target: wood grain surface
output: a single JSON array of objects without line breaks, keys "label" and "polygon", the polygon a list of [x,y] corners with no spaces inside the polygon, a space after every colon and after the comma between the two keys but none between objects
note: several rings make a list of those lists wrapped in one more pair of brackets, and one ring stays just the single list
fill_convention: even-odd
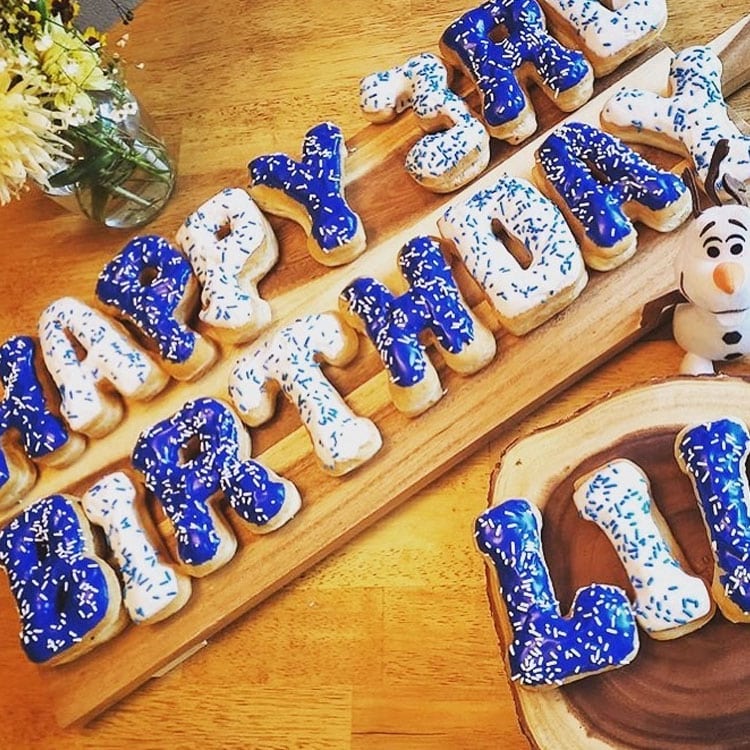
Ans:
[{"label": "wood grain surface", "polygon": [[[8,747],[118,747],[136,739],[146,746],[273,747],[523,747],[484,595],[482,565],[471,544],[471,522],[486,503],[490,471],[505,445],[539,425],[558,420],[603,393],[649,377],[676,373],[680,353],[663,328],[557,398],[555,402],[496,435],[405,505],[222,632],[188,661],[126,699],[84,729],[57,729],[50,704],[48,673],[28,666],[17,643],[15,613],[5,586],[0,593],[0,673],[10,687],[2,696],[8,718],[0,729],[0,740]],[[468,6],[458,3],[384,3],[366,11],[358,4],[312,2],[304,6],[283,2],[226,3],[146,2],[129,28],[112,30],[111,40],[128,30],[130,39],[123,53],[131,64],[131,81],[177,152],[180,175],[176,197],[148,230],[171,236],[185,215],[222,186],[245,184],[247,159],[276,149],[296,154],[303,133],[314,123],[330,118],[353,136],[365,126],[357,109],[358,80],[367,73],[402,62],[410,54],[435,49],[441,30]],[[90,300],[97,273],[130,236],[98,229],[31,193],[3,211],[0,229],[5,266],[0,281],[0,334],[32,333],[43,306],[64,293]],[[715,2],[698,11],[676,6],[663,39],[675,49],[710,39],[746,12],[745,2]],[[306,260],[301,233],[284,227],[283,274],[275,273],[261,288],[270,300],[320,271]],[[735,112],[747,117],[747,93],[730,99]],[[395,208],[394,235],[406,209],[420,214],[424,207]],[[388,207],[389,174],[382,174],[382,205]],[[365,147],[387,151],[387,144],[364,138]],[[383,129],[385,142],[406,124]]]}]

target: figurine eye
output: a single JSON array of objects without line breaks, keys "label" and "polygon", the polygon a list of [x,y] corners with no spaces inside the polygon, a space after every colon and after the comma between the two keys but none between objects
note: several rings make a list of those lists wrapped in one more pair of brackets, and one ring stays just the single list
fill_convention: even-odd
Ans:
[{"label": "figurine eye", "polygon": [[707,255],[711,258],[715,258],[719,257],[720,253],[720,248],[716,246],[709,246],[706,250]]},{"label": "figurine eye", "polygon": [[740,255],[743,251],[743,245],[740,243],[734,243],[730,248],[730,253],[733,255]]}]

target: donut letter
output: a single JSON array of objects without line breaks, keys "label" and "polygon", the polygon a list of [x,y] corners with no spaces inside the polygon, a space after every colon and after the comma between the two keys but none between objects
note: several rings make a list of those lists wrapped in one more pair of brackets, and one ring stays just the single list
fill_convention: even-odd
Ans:
[{"label": "donut letter", "polygon": [[273,154],[255,158],[249,163],[250,193],[264,211],[293,219],[308,231],[308,247],[312,257],[324,265],[333,266],[348,263],[364,251],[366,241],[361,219],[348,205],[343,194],[343,164],[346,153],[346,147],[342,132],[335,124],[325,122],[315,126],[307,132],[303,142],[301,163],[284,154]]},{"label": "donut letter", "polygon": [[687,218],[691,209],[689,192],[680,178],[669,172],[658,169],[616,138],[586,123],[572,122],[560,127],[545,139],[537,151],[534,176],[540,188],[556,202],[569,222],[579,242],[587,265],[596,270],[607,271],[621,265],[635,253],[637,246],[637,233],[629,215],[652,228],[664,232],[673,230]]},{"label": "donut letter", "polygon": [[28,658],[34,662],[51,664],[69,661],[118,632],[126,620],[120,617],[121,594],[115,572],[94,553],[93,538],[75,499],[61,495],[52,495],[34,503],[0,531],[0,565],[5,569],[21,620],[21,641]]},{"label": "donut letter", "polygon": [[154,622],[165,619],[182,607],[190,595],[190,579],[178,574],[160,559],[159,553],[150,540],[143,526],[152,524],[146,520],[147,511],[143,507],[143,488],[139,482],[134,482],[125,472],[115,472],[102,478],[83,495],[80,502],[89,520],[103,529],[118,565],[123,584],[123,603],[134,623]]},{"label": "donut letter", "polygon": [[212,501],[223,493],[234,510],[258,532],[272,531],[285,523],[299,510],[300,498],[294,485],[249,458],[250,439],[239,418],[227,404],[211,398],[201,398],[187,403],[172,417],[157,424],[139,436],[132,454],[133,466],[143,474],[147,487],[161,504],[174,529],[176,541],[176,557],[192,576],[204,576],[228,562],[236,551],[236,540],[227,523],[212,507]]},{"label": "donut letter", "polygon": [[667,22],[667,0],[609,0],[608,7],[603,0],[540,0],[549,24],[558,37],[568,45],[582,50],[591,64],[598,79],[613,71],[623,62],[647,47],[659,34]]},{"label": "donut letter", "polygon": [[639,646],[637,626],[626,593],[618,587],[594,583],[576,591],[570,615],[563,617],[552,584],[543,551],[541,538],[542,516],[534,505],[523,499],[510,499],[480,515],[475,524],[475,543],[497,576],[513,636],[508,655],[512,680],[527,688],[555,686],[630,663],[637,653]]},{"label": "donut letter", "polygon": [[635,594],[634,610],[639,625],[653,638],[663,640],[679,637],[699,628],[709,620],[715,609],[702,579],[685,572],[673,555],[678,548],[657,508],[653,506],[648,479],[637,465],[625,459],[618,459],[598,468],[575,482],[574,501],[582,517],[597,524],[607,536],[624,566]]},{"label": "donut letter", "polygon": [[367,76],[360,84],[360,106],[366,117],[373,122],[387,122],[407,108],[412,108],[422,129],[427,133],[408,152],[405,163],[407,172],[424,188],[437,192],[450,192],[469,182],[486,168],[490,157],[489,136],[482,123],[472,115],[464,101],[451,90],[448,84],[448,74],[441,59],[429,52],[411,58],[403,65]]},{"label": "donut letter", "polygon": [[[524,180],[502,175],[494,187],[476,193],[464,202],[452,204],[438,222],[441,234],[453,243],[459,256],[469,272],[482,288],[505,328],[517,336],[523,335],[544,322],[571,303],[585,287],[588,278],[579,247],[562,215],[555,205]],[[523,265],[507,245],[514,243],[521,245],[523,254],[532,256],[530,263]],[[502,231],[497,231],[496,222],[501,225]],[[502,233],[508,236],[507,244]]]},{"label": "donut letter", "polygon": [[727,418],[683,429],[676,438],[675,451],[678,464],[691,480],[709,537],[715,564],[712,593],[722,614],[732,622],[750,622],[750,519],[747,514],[750,500],[746,464],[750,447],[750,434],[745,424],[737,420]]},{"label": "donut letter", "polygon": [[402,295],[396,298],[380,281],[367,277],[357,278],[341,292],[339,303],[342,312],[355,327],[366,332],[376,347],[389,374],[389,387],[394,406],[409,416],[417,416],[442,398],[442,386],[420,340],[421,333],[428,331],[435,337],[437,345],[449,367],[463,374],[476,372],[492,360],[497,349],[493,335],[473,314],[464,300],[442,255],[439,242],[431,237],[415,237],[400,250],[398,260],[400,272],[411,287]]},{"label": "donut letter", "polygon": [[154,235],[133,238],[102,270],[96,288],[96,296],[114,315],[131,321],[153,342],[161,357],[161,365],[171,376],[179,380],[188,380],[199,377],[213,362],[217,353],[212,345],[187,326],[186,321],[193,313],[198,301],[198,285],[188,260],[164,239]]},{"label": "donut letter", "polygon": [[[44,361],[61,395],[61,412],[72,428],[93,437],[100,437],[112,431],[122,418],[123,409],[121,401],[110,392],[112,387],[126,398],[141,400],[149,399],[164,388],[168,379],[145,352],[133,342],[119,326],[107,317],[74,298],[61,298],[49,306],[42,314],[39,321],[39,334]],[[84,358],[79,358],[78,349],[85,352]]]},{"label": "donut letter", "polygon": [[723,162],[717,175],[715,189],[721,192],[723,175],[727,174],[742,182],[750,182],[750,136],[743,134],[729,117],[721,89],[722,62],[709,47],[698,46],[686,49],[678,53],[672,61],[669,77],[670,97],[663,97],[645,90],[620,89],[602,110],[601,117],[604,128],[628,141],[655,144],[691,159],[700,179],[704,184],[712,156],[719,141],[727,138],[729,145],[729,154]]},{"label": "donut letter", "polygon": [[188,257],[202,286],[202,309],[199,316],[211,335],[229,342],[244,342],[252,339],[271,322],[271,306],[259,296],[257,284],[271,269],[278,259],[278,245],[271,226],[252,199],[244,190],[227,188],[208,200],[187,218],[177,234],[177,242]]},{"label": "donut letter", "polygon": [[[514,144],[522,141],[537,129],[536,117],[524,89],[527,79],[533,80],[558,107],[565,111],[573,111],[590,98],[593,88],[592,70],[582,53],[567,49],[547,33],[543,14],[536,0],[489,0],[455,20],[441,36],[440,49],[443,56],[451,65],[460,69],[475,82],[481,97],[483,117],[491,135]],[[500,41],[495,41],[498,26],[508,32]]]},{"label": "donut letter", "polygon": [[321,372],[321,360],[340,367],[346,364],[356,355],[358,346],[357,334],[342,321],[336,313],[322,313],[301,318],[279,331],[239,359],[230,375],[229,390],[232,399],[243,420],[254,426],[266,422],[273,414],[277,394],[280,388],[298,410],[304,425],[310,434],[315,452],[324,469],[334,475],[341,475],[352,470],[372,457],[381,447],[380,433],[369,419],[356,416]]},{"label": "donut letter", "polygon": [[8,507],[22,497],[34,484],[36,477],[35,467],[29,460],[43,459],[51,465],[66,465],[78,457],[85,446],[84,439],[68,430],[65,424],[52,409],[41,378],[46,376],[46,371],[41,365],[37,366],[36,353],[37,348],[33,339],[26,336],[13,336],[0,346],[0,383],[3,387],[0,402],[0,508]]}]

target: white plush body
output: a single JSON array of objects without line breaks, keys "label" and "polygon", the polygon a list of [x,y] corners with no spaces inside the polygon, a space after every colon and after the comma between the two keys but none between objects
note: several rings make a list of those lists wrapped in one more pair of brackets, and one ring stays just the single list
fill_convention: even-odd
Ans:
[{"label": "white plush body", "polygon": [[703,212],[690,226],[677,259],[677,269],[680,288],[688,302],[676,306],[673,323],[673,334],[676,341],[686,352],[680,370],[684,374],[714,374],[714,362],[736,360],[750,354],[750,207],[738,205],[726,205],[711,208]]}]

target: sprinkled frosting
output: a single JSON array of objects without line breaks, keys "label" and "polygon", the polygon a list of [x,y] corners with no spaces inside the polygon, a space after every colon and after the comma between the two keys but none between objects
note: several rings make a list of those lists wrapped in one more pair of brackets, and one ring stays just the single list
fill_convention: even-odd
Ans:
[{"label": "sprinkled frosting", "polygon": [[[342,180],[344,159],[346,147],[342,131],[333,123],[325,122],[315,126],[308,131],[303,141],[301,162],[295,161],[286,154],[278,153],[257,157],[248,163],[251,193],[255,195],[253,188],[258,186],[280,191],[290,199],[300,204],[308,214],[311,225],[311,235],[324,253],[331,253],[341,246],[350,243],[362,228],[360,218],[350,207],[344,198]],[[263,201],[259,193],[257,198],[264,209]]]},{"label": "sprinkled frosting", "polygon": [[[360,107],[367,117],[376,122],[388,120],[408,108],[412,108],[424,130],[434,131],[436,122],[446,129],[436,133],[430,132],[419,140],[408,152],[405,161],[407,172],[420,184],[430,189],[438,189],[434,181],[446,179],[448,184],[438,183],[441,191],[454,189],[468,182],[485,169],[489,159],[489,135],[481,122],[473,116],[464,101],[449,88],[447,70],[441,59],[431,53],[424,53],[411,58],[403,65],[369,75],[360,82]],[[457,170],[461,173],[458,178],[450,175]],[[464,166],[468,160],[472,160],[472,166]]]},{"label": "sprinkled frosting", "polygon": [[131,619],[137,623],[162,619],[158,616],[167,608],[171,608],[175,599],[181,596],[180,583],[189,581],[179,575],[168,565],[162,562],[157,551],[149,539],[140,520],[143,511],[138,509],[139,493],[130,477],[121,471],[103,476],[81,497],[81,504],[88,519],[103,529],[118,566],[123,588],[123,601]]},{"label": "sprinkled frosting", "polygon": [[[542,6],[556,12],[571,25],[587,50],[597,58],[604,59],[619,55],[644,38],[662,29],[667,19],[667,5],[665,0],[628,0],[615,9],[608,8],[599,0],[541,0]],[[604,71],[597,70],[597,75],[603,75]]]},{"label": "sprinkled frosting", "polygon": [[[554,300],[565,290],[573,286],[584,287],[587,277],[579,247],[563,216],[556,206],[525,180],[502,174],[494,186],[477,192],[462,203],[453,203],[438,222],[441,235],[453,242],[458,254],[471,275],[483,289],[505,326],[517,335],[522,335],[543,322],[560,309]],[[519,240],[533,257],[528,267],[522,266],[495,230],[494,221],[499,221],[508,233]],[[548,314],[537,314],[541,306],[547,306]],[[527,316],[534,312],[533,320]]]},{"label": "sprinkled frosting", "polygon": [[705,182],[709,165],[717,143],[723,138],[729,141],[729,153],[722,163],[717,178],[716,189],[720,191],[722,175],[728,174],[742,182],[750,181],[750,136],[744,135],[730,119],[721,90],[721,61],[709,47],[695,46],[682,51],[672,60],[669,77],[669,89],[671,96],[665,97],[648,91],[636,89],[620,89],[606,105],[601,114],[604,126],[622,130],[622,137],[639,141],[649,136],[666,136],[678,153],[688,153],[701,180]]},{"label": "sprinkled frosting", "polygon": [[103,303],[116,309],[118,313],[134,322],[156,345],[160,354],[168,362],[185,363],[195,351],[197,334],[176,317],[176,311],[184,302],[189,284],[194,279],[192,267],[186,258],[164,238],[154,235],[135,237],[105,267],[100,274],[96,288],[96,295]]},{"label": "sprinkled frosting", "polygon": [[21,643],[28,657],[35,662],[47,662],[80,643],[105,620],[109,612],[111,595],[119,596],[119,589],[110,590],[110,583],[105,572],[106,564],[95,556],[72,500],[62,495],[52,495],[34,503],[0,531],[0,565],[5,569],[21,620]]},{"label": "sprinkled frosting", "polygon": [[9,482],[11,471],[8,458],[2,450],[3,438],[12,428],[20,435],[25,453],[31,459],[47,456],[63,447],[69,441],[69,432],[64,422],[50,408],[37,373],[34,361],[36,344],[30,336],[14,336],[5,341],[0,348],[0,378],[3,394],[0,404],[0,491]]},{"label": "sprinkled frosting", "polygon": [[604,531],[624,566],[635,594],[634,608],[638,624],[647,632],[657,638],[663,632],[703,622],[712,613],[713,605],[705,585],[699,577],[687,574],[681,567],[654,519],[651,494],[648,479],[638,466],[624,458],[606,464],[579,481],[574,496],[574,501],[582,517],[594,522]]},{"label": "sprinkled frosting", "polygon": [[229,392],[233,402],[243,419],[251,425],[262,424],[272,416],[275,406],[276,395],[279,388],[295,406],[312,440],[314,450],[324,469],[336,475],[349,471],[373,456],[381,446],[380,434],[372,421],[354,414],[340,395],[321,372],[321,360],[341,366],[348,363],[357,352],[357,334],[342,322],[337,314],[327,312],[303,317],[283,328],[240,357],[230,375]]},{"label": "sprinkled frosting", "polygon": [[[540,81],[556,96],[578,86],[590,76],[591,70],[582,53],[567,49],[547,33],[543,14],[536,0],[489,0],[455,20],[443,34],[440,41],[441,49],[457,57],[476,84],[482,98],[483,118],[490,128],[501,126],[519,117],[528,107],[527,97],[518,79],[519,68],[524,65],[532,65]],[[492,34],[501,24],[508,34],[500,41],[493,41]],[[531,133],[536,128],[535,121]]]},{"label": "sprinkled frosting", "polygon": [[729,612],[721,597],[717,601],[718,606],[731,620],[750,619],[750,519],[748,515],[748,504],[750,500],[746,464],[750,450],[750,434],[745,424],[738,420],[726,418],[686,428],[676,438],[676,456],[680,465],[692,482],[709,536],[716,565],[715,578],[731,604]]},{"label": "sprinkled frosting", "polygon": [[[545,177],[583,228],[585,235],[598,247],[611,248],[634,232],[634,226],[623,210],[624,204],[636,202],[652,211],[664,210],[686,194],[686,187],[676,175],[656,168],[617,138],[586,123],[572,122],[561,126],[548,136],[537,151],[536,157]],[[592,165],[599,174],[606,175],[607,181],[603,182],[592,169]]]},{"label": "sprinkled frosting", "polygon": [[[197,567],[221,557],[231,558],[235,548],[234,540],[223,540],[217,528],[217,519],[209,504],[220,491],[238,515],[257,529],[275,526],[274,521],[299,507],[299,497],[290,482],[283,481],[256,461],[243,459],[242,449],[249,441],[236,414],[227,404],[213,398],[200,398],[185,404],[174,416],[158,423],[140,435],[132,452],[132,465],[143,474],[147,487],[162,505],[174,528],[179,559],[187,565]],[[183,455],[192,442],[198,442],[194,455]]]},{"label": "sprinkled frosting", "polygon": [[593,584],[579,590],[574,599],[571,612],[567,617],[562,617],[543,552],[541,536],[542,518],[537,508],[525,499],[509,499],[483,513],[475,523],[476,546],[496,571],[513,636],[508,652],[511,679],[528,688],[554,686],[608,669],[627,665],[635,656],[639,646],[637,626],[625,592],[616,586]]},{"label": "sprinkled frosting", "polygon": [[423,379],[430,365],[419,337],[426,330],[432,331],[441,349],[458,356],[475,338],[475,322],[464,302],[448,265],[441,252],[439,242],[433,238],[424,236],[412,239],[401,249],[398,259],[400,271],[409,284],[409,289],[399,297],[394,296],[381,282],[369,277],[358,277],[341,292],[340,302],[345,311],[358,317],[377,349],[393,383],[404,387],[413,386]]},{"label": "sprinkled frosting", "polygon": [[[126,398],[148,398],[164,388],[168,379],[145,352],[135,345],[122,329],[105,316],[77,299],[67,297],[60,299],[48,306],[39,318],[39,336],[45,364],[61,395],[61,412],[71,427],[80,432],[97,436],[101,434],[99,423],[113,406],[112,397],[105,396],[98,386],[106,380]],[[79,359],[70,337],[74,338],[86,352],[85,360]]]},{"label": "sprinkled frosting", "polygon": [[243,330],[237,340],[249,340],[271,323],[271,307],[258,294],[257,285],[278,259],[278,246],[272,229],[256,204],[244,190],[227,188],[211,198],[188,216],[176,236],[177,242],[186,254],[202,286],[202,309],[198,315],[206,325],[225,331]]}]

